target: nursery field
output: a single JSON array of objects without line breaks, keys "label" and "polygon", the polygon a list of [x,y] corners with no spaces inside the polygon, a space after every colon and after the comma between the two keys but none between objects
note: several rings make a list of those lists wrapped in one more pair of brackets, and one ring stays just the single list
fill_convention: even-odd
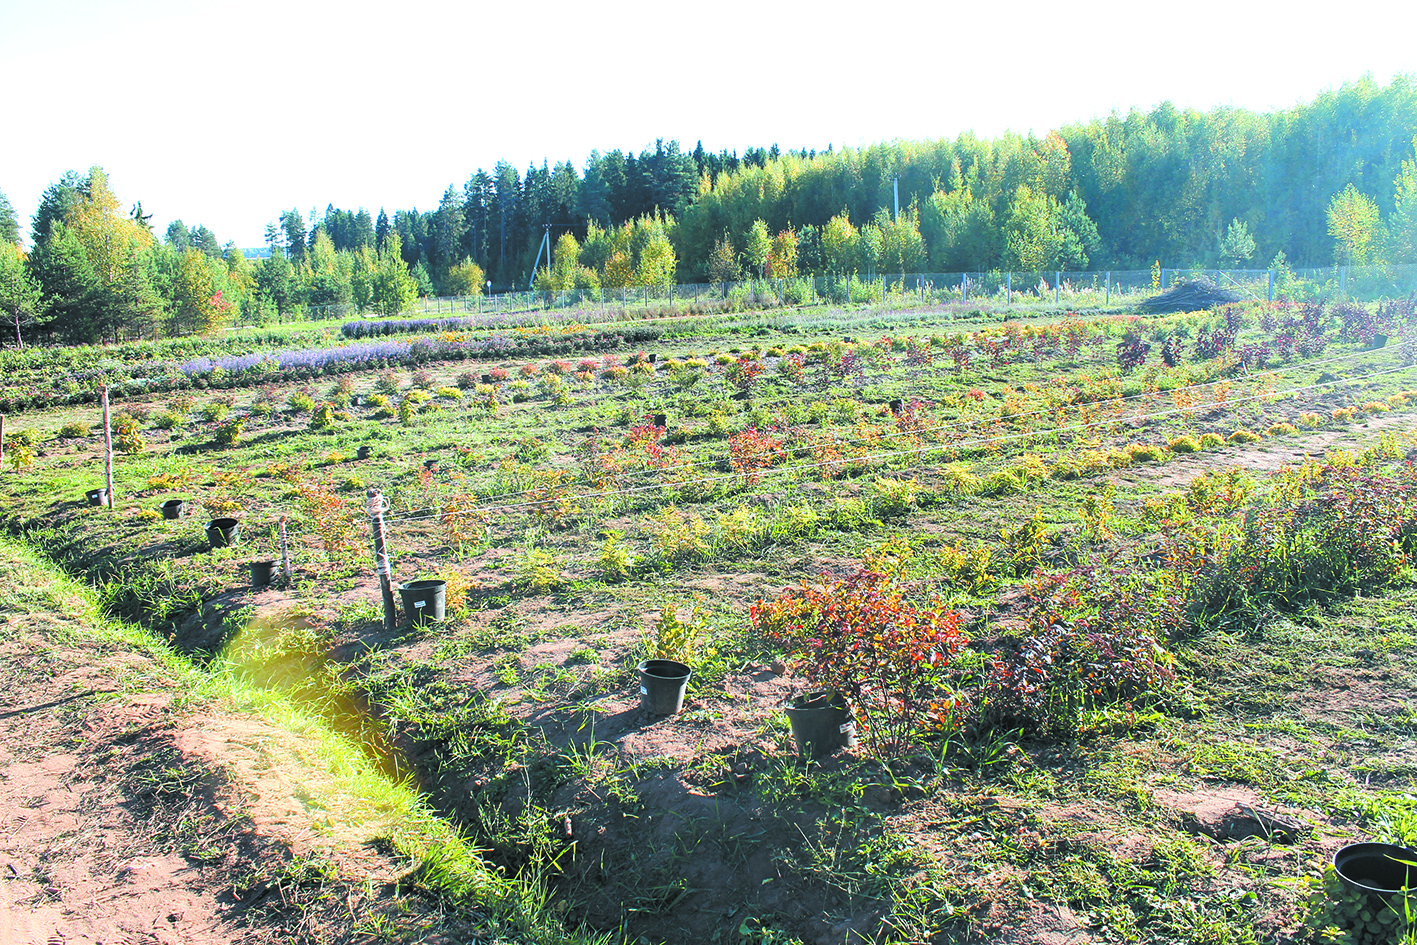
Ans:
[{"label": "nursery field", "polygon": [[[381,321],[240,335],[191,345],[0,353],[7,401],[0,513],[9,540],[85,583],[103,619],[174,665],[172,713],[209,705],[319,727],[324,768],[362,771],[359,790],[311,775],[302,802],[316,835],[355,837],[379,855],[391,908],[348,908],[349,919],[286,923],[282,934],[309,941],[850,943],[855,942],[1291,942],[1327,936],[1349,916],[1323,885],[1325,858],[1355,838],[1417,843],[1415,676],[1417,512],[1417,306],[1411,298],[1379,304],[1248,303],[1173,315],[1052,311],[1014,320],[960,307],[823,308],[624,319]],[[371,538],[371,508],[380,507],[395,582],[444,581],[445,617],[386,624]],[[229,735],[213,724],[204,759],[258,808],[263,787],[248,746],[261,743],[288,783],[303,779],[278,737]],[[845,697],[856,743],[802,758],[784,707],[822,688]],[[642,706],[639,663],[672,659],[692,669],[681,712],[654,716]],[[290,860],[379,900],[346,847],[288,845]],[[113,507],[85,498],[106,483],[98,382],[112,387]],[[18,609],[3,632],[7,651],[45,649]],[[1398,941],[1403,916],[1364,918],[1373,941]],[[251,587],[250,562],[277,561],[273,585]],[[234,518],[231,544],[213,548],[206,525]],[[180,844],[194,870],[219,868]],[[292,574],[279,574],[283,530]]]}]

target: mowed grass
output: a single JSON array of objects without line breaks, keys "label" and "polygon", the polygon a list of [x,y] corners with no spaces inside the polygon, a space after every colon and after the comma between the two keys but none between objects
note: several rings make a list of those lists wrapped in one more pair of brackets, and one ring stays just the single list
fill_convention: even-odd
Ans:
[{"label": "mowed grass", "polygon": [[[962,608],[980,673],[997,641],[1016,638],[1019,597],[1035,569],[1064,570],[1094,553],[1144,554],[1157,533],[1158,503],[1207,470],[1271,468],[1384,444],[1399,457],[1411,428],[1406,346],[1345,346],[1253,371],[1224,358],[1119,372],[1112,350],[1125,331],[1197,336],[1216,316],[1085,322],[1075,351],[1042,322],[993,326],[967,337],[944,315],[884,312],[762,322],[757,336],[675,338],[649,362],[630,350],[524,363],[444,365],[181,396],[120,406],[136,418],[145,448],[117,457],[114,512],[81,504],[103,475],[96,435],[54,439],[65,424],[95,422],[91,407],[24,417],[42,435],[32,467],[4,472],[3,516],[33,546],[94,582],[108,611],[144,623],[209,665],[352,732],[506,873],[555,891],[532,909],[557,926],[588,925],[629,939],[803,942],[860,932],[899,942],[1084,934],[1107,938],[1247,942],[1290,933],[1302,922],[1304,881],[1338,839],[1379,832],[1411,783],[1400,705],[1410,691],[1412,597],[1405,584],[1380,596],[1279,616],[1258,627],[1168,641],[1179,681],[1159,704],[1097,713],[1068,734],[976,729],[920,748],[906,763],[885,766],[861,752],[802,768],[781,716],[752,702],[781,652],[748,628],[747,606],[799,583],[869,565]],[[658,613],[698,614],[691,710],[679,720],[645,727],[622,715]],[[445,576],[454,597],[450,620],[430,629],[383,632],[370,567],[365,489],[385,494],[396,577]],[[1306,817],[1316,828],[1301,844],[1221,843],[1182,831],[1187,807],[1234,798]],[[296,576],[273,602],[245,591],[245,562],[278,554],[276,522],[285,516]],[[201,527],[219,513],[242,518],[243,542],[209,551]],[[198,513],[173,523],[156,516],[168,496],[185,497]],[[251,615],[282,612],[268,638],[240,637]],[[242,417],[235,443],[221,446],[219,430]],[[764,369],[754,382],[737,384],[746,364]]]}]

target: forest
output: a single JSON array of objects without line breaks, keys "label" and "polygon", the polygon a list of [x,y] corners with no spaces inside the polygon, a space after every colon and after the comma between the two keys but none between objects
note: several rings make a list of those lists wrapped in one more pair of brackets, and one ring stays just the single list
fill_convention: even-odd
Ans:
[{"label": "forest", "polygon": [[267,258],[251,258],[204,227],[177,220],[157,235],[138,201],[125,208],[100,167],[66,173],[45,192],[31,220],[28,249],[21,243],[17,212],[0,193],[0,304],[13,331],[0,332],[0,343],[74,342],[205,333],[239,322],[259,324],[331,309],[388,314],[404,310],[419,296],[464,296],[513,286],[599,291],[632,286],[826,274],[1127,269],[1152,265],[1254,268],[1417,262],[1417,79],[1406,74],[1383,86],[1366,77],[1289,109],[1263,114],[1237,109],[1181,110],[1168,103],[1033,135],[889,142],[822,152],[754,148],[740,154],[662,140],[644,151],[593,151],[580,170],[570,160],[518,170],[505,161],[448,187],[435,209],[284,211],[266,227]]}]

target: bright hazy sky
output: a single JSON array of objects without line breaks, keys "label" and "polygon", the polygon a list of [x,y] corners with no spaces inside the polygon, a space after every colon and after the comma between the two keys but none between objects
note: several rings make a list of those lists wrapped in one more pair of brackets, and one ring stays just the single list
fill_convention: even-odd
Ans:
[{"label": "bright hazy sky", "polygon": [[140,200],[160,235],[175,217],[245,247],[263,245],[263,227],[285,209],[434,209],[445,189],[504,158],[517,167],[568,160],[581,169],[591,149],[641,151],[661,137],[714,151],[762,146],[823,149],[891,140],[1034,132],[1165,101],[1202,110],[1225,105],[1261,111],[1289,107],[1368,74],[1384,85],[1398,72],[1417,73],[1413,7],[1401,2],[1273,5],[1208,0],[1186,3],[910,3],[894,0],[865,4],[595,0],[518,3],[327,0],[0,0],[0,57],[6,79],[0,185],[26,227],[44,189],[66,170],[102,165],[125,206]]}]

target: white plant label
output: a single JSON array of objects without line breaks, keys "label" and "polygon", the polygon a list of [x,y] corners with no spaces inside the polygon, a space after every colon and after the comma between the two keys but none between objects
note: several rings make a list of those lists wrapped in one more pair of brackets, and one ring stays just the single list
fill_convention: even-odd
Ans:
[{"label": "white plant label", "polygon": [[839,733],[846,734],[853,731],[854,727],[852,723],[844,723],[839,726]]},{"label": "white plant label", "polygon": [[426,601],[417,601],[414,605],[416,609],[420,609],[425,607]]},{"label": "white plant label", "polygon": [[642,685],[640,688],[640,695],[648,695],[648,688]]}]

